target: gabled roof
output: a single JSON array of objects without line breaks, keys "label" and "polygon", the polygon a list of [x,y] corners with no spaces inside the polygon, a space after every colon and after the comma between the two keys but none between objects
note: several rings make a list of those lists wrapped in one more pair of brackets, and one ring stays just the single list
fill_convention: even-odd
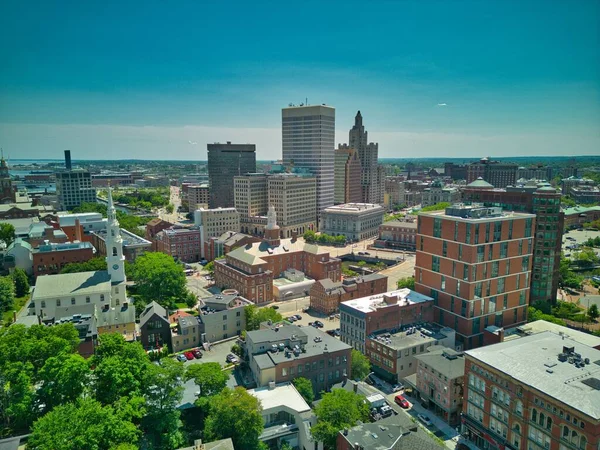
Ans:
[{"label": "gabled roof", "polygon": [[145,325],[148,320],[155,315],[157,315],[169,325],[168,315],[166,309],[156,302],[152,301],[142,312],[140,316],[140,326]]},{"label": "gabled roof", "polygon": [[86,272],[40,276],[37,279],[33,295],[33,299],[53,297],[59,298],[74,295],[103,294],[111,293],[111,277],[107,271],[92,271]]}]

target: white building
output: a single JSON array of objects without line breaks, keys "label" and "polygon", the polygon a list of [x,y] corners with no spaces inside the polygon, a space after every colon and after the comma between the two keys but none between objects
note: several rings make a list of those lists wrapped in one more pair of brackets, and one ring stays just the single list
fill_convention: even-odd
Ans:
[{"label": "white building", "polygon": [[[126,279],[124,267],[123,244],[112,198],[111,188],[108,192],[108,231],[106,240],[107,252],[106,261],[108,270],[87,272],[41,276],[37,278],[32,298],[33,308],[30,313],[38,316],[45,320],[61,318],[56,316],[57,308],[72,305],[94,305],[98,309],[103,311],[118,310],[128,305],[126,293]],[[133,308],[132,304],[127,308]]]},{"label": "white building", "polygon": [[379,226],[383,223],[383,219],[385,211],[383,207],[377,204],[357,203],[350,203],[346,204],[336,205],[325,209],[322,214],[322,224],[321,231],[327,234],[336,236],[341,235],[346,236],[349,240],[358,241],[370,238],[378,235],[379,231]]},{"label": "white building", "polygon": [[59,205],[62,210],[70,210],[81,205],[83,203],[96,203],[96,190],[92,185],[91,175],[88,170],[80,169],[74,169],[55,173],[56,181],[56,189]]},{"label": "white building", "polygon": [[323,105],[307,106],[292,106],[282,109],[282,133],[283,163],[295,167],[308,169],[316,178],[317,202],[317,213],[334,204],[334,165],[335,125],[335,108]]},{"label": "white building", "polygon": [[274,207],[283,238],[290,238],[294,232],[300,235],[309,230],[316,230],[317,212],[317,183],[315,177],[307,177],[290,174],[282,174],[268,177],[268,197],[269,205]]},{"label": "white building", "polygon": [[107,229],[107,223],[108,219],[103,218],[101,213],[92,213],[83,213],[61,214],[58,215],[58,220],[60,227],[66,227],[75,226],[78,219],[84,233],[103,231]]},{"label": "white building", "polygon": [[202,259],[205,257],[205,251],[204,244],[208,239],[221,236],[225,232],[229,231],[240,232],[240,215],[234,207],[220,208],[206,209],[201,208],[194,213],[194,220],[195,226],[199,227],[200,232],[201,252]]}]

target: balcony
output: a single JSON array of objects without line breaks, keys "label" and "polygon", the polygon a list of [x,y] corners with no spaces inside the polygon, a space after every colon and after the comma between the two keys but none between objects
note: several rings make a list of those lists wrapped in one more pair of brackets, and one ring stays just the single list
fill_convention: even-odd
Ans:
[{"label": "balcony", "polygon": [[273,422],[265,426],[265,427],[259,438],[260,441],[268,441],[276,438],[280,438],[298,432],[298,426],[284,421],[277,422]]}]

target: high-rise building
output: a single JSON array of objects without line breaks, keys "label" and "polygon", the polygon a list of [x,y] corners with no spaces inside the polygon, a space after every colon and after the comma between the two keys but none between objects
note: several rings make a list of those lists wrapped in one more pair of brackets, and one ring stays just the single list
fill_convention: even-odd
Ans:
[{"label": "high-rise building", "polygon": [[340,144],[337,149],[353,149],[357,151],[361,166],[362,202],[384,204],[385,182],[385,171],[384,167],[378,164],[378,143],[368,143],[368,134],[363,125],[361,112],[359,110],[355,117],[355,124],[349,132],[349,144]]},{"label": "high-rise building", "polygon": [[362,202],[362,189],[361,185],[358,181],[361,177],[361,166],[357,151],[353,149],[348,149],[340,148],[335,151],[334,184],[335,188],[334,201],[335,204],[348,203],[358,203]]},{"label": "high-rise building", "polygon": [[86,170],[79,168],[72,169],[71,164],[71,159],[70,150],[65,151],[65,170],[55,173],[56,183],[56,191],[60,209],[65,210],[71,210],[79,206],[83,203],[96,203],[96,190],[92,185],[91,174]]},{"label": "high-rise building", "polygon": [[221,207],[234,207],[234,184],[233,180],[234,176],[250,172],[256,172],[256,146],[253,144],[232,144],[229,140],[226,144],[216,143],[207,145],[208,155],[208,173],[210,190],[209,195],[209,206],[211,209]]},{"label": "high-rise building", "polygon": [[561,194],[547,183],[540,183],[535,180],[513,186],[508,186],[504,189],[494,189],[492,185],[481,180],[477,180],[464,188],[464,202],[480,202],[485,206],[497,206],[506,211],[511,211],[532,213],[536,215],[536,230],[534,236],[534,248],[532,270],[531,287],[529,299],[531,304],[537,301],[547,301],[554,303],[557,298],[559,276],[561,248],[564,224],[564,214],[560,210]]},{"label": "high-rise building", "polygon": [[600,443],[600,350],[587,345],[570,336],[572,330],[564,328],[564,332],[547,331],[467,351],[465,357],[464,397],[462,419],[464,436],[482,449],[521,449],[586,450],[599,449]]},{"label": "high-rise building", "polygon": [[211,238],[219,237],[226,232],[231,231],[236,233],[240,231],[240,215],[234,207],[229,208],[201,209],[194,212],[194,219],[195,227],[198,227],[200,234],[200,238],[201,254],[203,258],[206,256],[206,247],[205,243]]},{"label": "high-rise building", "polygon": [[526,322],[529,296],[535,222],[535,214],[505,212],[498,207],[454,205],[443,211],[421,213],[418,218],[416,263],[415,268],[415,290],[434,299],[435,309],[435,321],[441,325],[451,327],[457,331],[457,344],[462,344],[464,348],[473,348],[483,345],[483,330],[489,326],[504,327],[512,326]]},{"label": "high-rise building", "polygon": [[246,223],[246,219],[253,217],[264,216],[268,209],[268,200],[267,175],[262,173],[248,173],[243,175],[234,177],[234,202],[236,210],[239,212],[241,221]]},{"label": "high-rise building", "polygon": [[282,109],[282,132],[283,164],[290,166],[308,169],[316,178],[317,206],[317,214],[320,214],[322,210],[334,204],[334,157],[335,135],[335,108],[323,105],[308,106],[292,106]]},{"label": "high-rise building", "polygon": [[471,183],[481,177],[482,179],[491,184],[496,188],[503,188],[510,185],[516,185],[518,165],[513,163],[494,161],[490,160],[487,156],[478,161],[467,165],[467,183]]},{"label": "high-rise building", "polygon": [[278,219],[281,232],[281,237],[286,238],[292,237],[293,234],[301,235],[310,230],[316,231],[317,212],[316,208],[317,202],[317,180],[313,177],[298,176],[293,174],[282,174],[268,177],[268,199],[269,205],[274,207]]}]

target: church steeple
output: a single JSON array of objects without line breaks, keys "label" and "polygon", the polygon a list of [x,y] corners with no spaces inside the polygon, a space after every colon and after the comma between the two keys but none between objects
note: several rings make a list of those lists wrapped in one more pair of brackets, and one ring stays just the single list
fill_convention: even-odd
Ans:
[{"label": "church steeple", "polygon": [[264,237],[269,244],[274,247],[280,245],[280,228],[276,222],[276,213],[275,209],[273,205],[271,205],[268,210],[267,219],[267,224],[265,228],[265,232]]},{"label": "church steeple", "polygon": [[111,277],[112,284],[126,282],[124,266],[123,241],[120,233],[120,229],[116,214],[116,210],[113,203],[112,194],[112,189],[109,185],[108,189],[107,224],[106,247],[106,255],[107,269]]}]

